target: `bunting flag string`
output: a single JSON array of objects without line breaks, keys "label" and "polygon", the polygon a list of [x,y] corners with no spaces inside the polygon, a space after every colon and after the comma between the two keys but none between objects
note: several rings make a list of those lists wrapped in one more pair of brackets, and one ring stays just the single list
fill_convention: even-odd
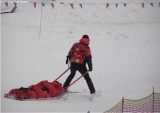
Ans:
[{"label": "bunting flag string", "polygon": [[[129,3],[130,4],[140,4],[142,8],[145,8],[145,5],[148,3],[149,5],[150,4],[151,7],[154,7],[157,3],[160,9],[160,2],[156,3],[158,2],[151,2],[149,3],[148,2],[146,3],[147,2],[143,3],[145,2],[140,3],[136,2],[126,3],[127,2],[121,3],[112,3],[114,2],[110,3],[67,3],[61,2],[58,4],[65,5],[63,4],[67,5],[67,4],[73,9],[75,9],[74,5],[77,4],[78,4],[80,8],[83,8],[83,4],[90,5],[95,5],[96,4],[101,5],[105,4],[106,9],[110,7],[111,5],[115,5],[117,9],[122,3],[123,7],[127,7]],[[42,6],[45,7],[45,4],[50,4],[52,8],[55,8],[55,3],[51,2],[41,2],[43,3],[39,2],[33,2],[29,1],[31,2],[27,1],[29,2],[18,0],[12,1],[2,0],[2,2],[0,2],[1,3],[5,3],[5,6],[8,7],[9,3],[13,3],[15,8],[16,6],[17,8],[17,3],[33,3],[35,9],[38,3],[41,3]]]}]

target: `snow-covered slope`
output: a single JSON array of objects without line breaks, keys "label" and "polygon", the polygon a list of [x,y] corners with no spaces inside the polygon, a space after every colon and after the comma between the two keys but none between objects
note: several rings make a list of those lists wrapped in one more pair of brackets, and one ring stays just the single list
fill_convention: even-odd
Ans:
[{"label": "snow-covered slope", "polygon": [[[2,48],[2,57],[1,96],[2,112],[85,112],[89,111],[94,112],[102,112],[108,109],[117,103],[122,97],[134,99],[141,98],[151,93],[153,85],[156,92],[160,92],[160,50],[160,9],[158,5],[154,5],[153,7],[146,3],[144,8],[137,4],[131,2],[125,8],[121,5],[117,8],[113,4],[106,10],[105,4],[85,4],[82,9],[78,3],[74,5],[74,9],[71,8],[69,4],[60,4],[61,1],[55,3],[55,8],[53,9],[50,4],[46,4],[42,9],[39,3],[35,9],[32,3],[26,4],[19,3],[14,14],[5,14],[1,15],[2,36],[1,40]],[[91,42],[90,46],[92,50],[93,60],[93,70],[90,75],[96,88],[102,90],[102,96],[93,102],[89,101],[90,94],[83,78],[75,84],[70,90],[77,91],[88,90],[82,94],[70,94],[67,101],[62,100],[30,101],[24,102],[6,99],[2,96],[12,88],[18,88],[22,86],[26,87],[37,83],[42,80],[52,81],[67,68],[65,61],[68,51],[73,43],[79,41],[83,34],[89,34]],[[63,84],[69,72],[59,81]],[[77,78],[80,74],[77,71]],[[99,1],[99,3],[104,3],[103,1]]]}]

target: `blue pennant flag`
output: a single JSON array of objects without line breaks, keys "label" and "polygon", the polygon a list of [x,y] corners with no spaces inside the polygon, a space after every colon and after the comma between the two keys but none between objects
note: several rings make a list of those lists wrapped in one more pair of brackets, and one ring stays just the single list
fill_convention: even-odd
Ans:
[{"label": "blue pennant flag", "polygon": [[153,3],[151,3],[150,4],[153,8]]},{"label": "blue pennant flag", "polygon": [[43,8],[45,5],[45,3],[42,3]]},{"label": "blue pennant flag", "polygon": [[8,2],[6,0],[5,4],[8,8]]},{"label": "blue pennant flag", "polygon": [[116,8],[118,8],[118,3],[114,4],[116,5]]},{"label": "blue pennant flag", "polygon": [[82,9],[82,3],[79,4]]}]

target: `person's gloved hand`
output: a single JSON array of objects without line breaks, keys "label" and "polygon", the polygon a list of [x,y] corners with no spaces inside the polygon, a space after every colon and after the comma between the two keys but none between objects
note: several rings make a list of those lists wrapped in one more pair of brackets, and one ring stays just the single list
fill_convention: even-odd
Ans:
[{"label": "person's gloved hand", "polygon": [[69,57],[67,55],[66,60],[66,64],[68,64]]},{"label": "person's gloved hand", "polygon": [[89,69],[89,71],[92,71],[93,70],[91,66]]}]

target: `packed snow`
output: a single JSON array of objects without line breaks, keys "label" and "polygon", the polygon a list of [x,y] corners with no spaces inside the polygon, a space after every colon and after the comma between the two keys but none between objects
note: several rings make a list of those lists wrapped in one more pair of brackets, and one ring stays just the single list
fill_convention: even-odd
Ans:
[{"label": "packed snow", "polygon": [[[160,8],[156,0],[153,8],[149,3],[145,1],[145,7],[141,7],[141,2],[137,3],[132,0],[125,7],[121,4],[119,4],[117,9],[115,5],[116,0],[107,8],[105,5],[106,1],[102,0],[92,0],[96,3],[91,5],[91,1],[85,1],[77,2],[74,0],[74,10],[68,3],[73,2],[71,0],[62,4],[63,0],[62,0],[55,3],[55,8],[52,8],[50,4],[47,4],[43,7],[38,3],[35,9],[32,3],[18,3],[15,13],[1,14],[1,63],[2,67],[1,80],[1,112],[8,112],[70,112],[97,112],[101,113],[107,110],[116,104],[124,97],[130,99],[137,99],[145,97],[152,93],[152,89],[154,85],[155,92],[160,92],[160,13]],[[66,56],[72,44],[79,41],[79,39],[85,34],[89,35],[91,41],[90,46],[92,51],[93,61],[93,71],[89,72],[96,89],[101,91],[101,96],[92,102],[90,100],[90,96],[89,91],[84,79],[81,79],[70,88],[71,91],[82,91],[87,90],[83,93],[69,94],[67,100],[62,99],[33,101],[18,101],[4,98],[4,94],[7,93],[14,88],[26,87],[44,80],[52,81],[65,70],[69,67],[65,64]],[[69,74],[69,72],[58,81],[63,84],[66,78]],[[4,3],[2,3],[1,9],[5,9],[6,7]],[[85,3],[81,9],[78,3]],[[8,9],[13,7],[13,4],[9,4]],[[77,72],[75,78],[81,75]]]}]

